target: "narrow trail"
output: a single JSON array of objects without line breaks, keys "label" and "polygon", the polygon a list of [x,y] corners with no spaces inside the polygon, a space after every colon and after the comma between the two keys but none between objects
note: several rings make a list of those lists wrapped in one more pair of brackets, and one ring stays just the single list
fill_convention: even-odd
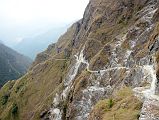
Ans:
[{"label": "narrow trail", "polygon": [[[131,69],[135,69],[139,68],[144,71],[145,76],[143,77],[150,76],[150,86],[149,88],[143,87],[138,87],[133,89],[134,92],[140,95],[140,97],[143,96],[144,100],[144,101],[141,113],[139,120],[157,120],[155,119],[159,120],[159,116],[157,117],[155,117],[155,115],[151,114],[155,112],[152,112],[153,107],[152,106],[158,107],[159,109],[159,96],[158,96],[155,94],[156,90],[156,86],[157,80],[155,66],[153,65],[142,65],[144,66],[139,65],[135,65],[135,67],[134,68],[122,67],[115,67],[101,70],[95,71],[97,70],[90,70],[89,66],[90,66],[89,62],[84,58],[83,53],[79,58],[81,59],[78,59],[78,57],[76,54],[75,56],[78,61],[84,64],[86,64],[86,68],[88,72],[93,73],[97,73],[102,75],[103,74],[110,71],[114,70],[125,69],[130,71]],[[155,58],[153,58],[154,60],[155,62]]]},{"label": "narrow trail", "polygon": [[156,116],[154,113],[158,112],[159,104],[159,96],[155,94],[156,90],[156,86],[157,80],[155,68],[153,65],[147,65],[143,66],[143,68],[145,71],[146,76],[151,76],[151,84],[149,88],[143,87],[138,87],[133,89],[134,93],[135,91],[136,96],[142,99],[143,99],[144,103],[143,101],[143,106],[141,112],[139,120],[159,120],[159,116]]},{"label": "narrow trail", "polygon": [[[141,93],[143,94],[145,98],[154,99],[158,100],[159,102],[159,96],[155,95],[156,85],[157,80],[156,73],[155,69],[153,65],[147,65],[139,66],[141,65],[136,65],[134,68],[141,68],[141,69],[145,71],[145,74],[150,75],[152,80],[151,79],[151,84],[149,89],[142,87],[133,88],[135,89],[133,90],[137,93],[138,91],[141,95]],[[90,64],[88,62],[84,57],[80,57],[80,60],[77,60],[80,62],[87,65],[86,68],[88,72],[93,73],[101,73],[108,72],[114,70],[124,69],[128,70],[133,69],[133,68],[123,67],[116,67],[105,69],[100,70],[96,71],[96,70],[94,71],[89,69]],[[78,57],[79,56],[75,55],[76,59],[78,59]]]},{"label": "narrow trail", "polygon": [[67,95],[69,94],[71,89],[72,89],[74,79],[76,76],[78,72],[78,70],[82,62],[81,61],[82,57],[83,59],[83,55],[84,47],[79,54],[79,56],[76,55],[75,58],[76,56],[76,62],[74,66],[72,67],[68,73],[68,75],[64,81],[64,84],[65,88],[62,92],[62,93],[58,95],[57,93],[55,97],[54,96],[53,105],[54,105],[53,108],[50,109],[51,116],[50,114],[49,118],[52,120],[62,120],[63,109],[62,111],[61,108],[59,108],[61,102],[65,101],[67,99]]},{"label": "narrow trail", "polygon": [[[51,57],[47,60],[50,60],[61,61],[65,61],[69,59],[59,58],[53,58],[59,54],[56,54],[52,56],[46,53],[43,54],[45,54]],[[30,72],[33,72],[34,68],[35,69],[40,65],[46,64],[45,63],[46,61],[43,62],[35,65]]]},{"label": "narrow trail", "polygon": [[[70,71],[68,75],[68,79],[67,77],[64,83],[65,88],[61,94],[59,96],[58,93],[55,97],[53,102],[54,106],[50,111],[51,113],[50,119],[55,120],[61,120],[63,111],[59,108],[58,107],[60,103],[60,101],[66,100],[67,96],[72,88],[73,84],[73,82],[78,72],[78,70],[81,64],[86,64],[86,68],[88,72],[92,73],[96,73],[100,74],[114,70],[124,69],[129,70],[133,68],[123,67],[115,67],[106,69],[98,70],[99,71],[95,70],[90,70],[90,65],[88,61],[86,60],[85,59],[83,54],[84,48],[83,48],[79,55],[75,55],[76,61],[75,65],[73,67]],[[137,66],[136,64],[135,68],[139,68],[138,67],[143,69],[149,73],[151,74],[152,78],[153,79],[151,84],[151,88],[144,91],[142,92],[147,96],[154,96],[150,94],[154,94],[155,88],[156,79],[155,74],[153,70],[153,66],[148,65],[146,66]]]},{"label": "narrow trail", "polygon": [[[146,65],[142,67],[142,68],[147,76],[150,75],[151,77],[151,84],[149,89],[148,89],[145,87],[140,87],[134,88],[134,92],[141,94],[139,95],[143,94],[143,97],[146,99],[157,99],[159,102],[159,96],[155,95],[156,88],[156,84],[157,80],[156,73],[155,69],[153,65]],[[141,67],[140,65],[139,67]]]},{"label": "narrow trail", "polygon": [[[53,100],[54,107],[50,109],[50,114],[51,112],[50,119],[53,120],[62,120],[63,109],[62,111],[58,106],[59,106],[61,101],[65,101],[66,100],[68,95],[73,87],[74,80],[77,75],[79,68],[82,65],[80,64],[85,64],[86,66],[87,71],[91,73],[96,73],[100,75],[102,75],[107,72],[114,70],[126,69],[126,70],[130,71],[131,69],[135,69],[139,68],[143,70],[144,71],[144,75],[149,76],[150,76],[150,84],[151,84],[149,88],[141,87],[134,88],[133,91],[137,94],[144,97],[144,103],[141,114],[140,120],[148,120],[143,118],[148,118],[147,116],[152,116],[150,115],[146,115],[146,117],[145,117],[145,113],[148,113],[147,109],[145,109],[145,106],[148,107],[153,103],[148,101],[152,101],[159,102],[159,96],[155,95],[156,85],[157,80],[156,76],[156,72],[154,66],[152,65],[142,65],[144,66],[137,65],[133,68],[123,67],[116,67],[104,69],[98,70],[90,70],[90,65],[88,61],[86,60],[85,59],[83,54],[84,48],[83,48],[80,53],[74,56],[76,58],[76,62],[72,69],[71,68],[68,74],[68,78],[65,79],[64,84],[65,88],[61,94],[55,96],[54,101]],[[143,117],[142,115],[143,112]],[[58,60],[57,58],[56,60]],[[59,60],[61,60],[60,58]]]},{"label": "narrow trail", "polygon": [[[83,56],[79,58],[82,58],[78,61],[84,64],[86,64],[86,68],[88,72],[93,73],[101,73],[110,71],[118,69],[128,69],[130,68],[124,67],[115,67],[106,69],[96,70],[90,70],[90,66],[89,68],[90,65],[88,61],[86,60],[85,59]],[[78,57],[79,56],[75,55],[76,59],[78,59]]]},{"label": "narrow trail", "polygon": [[[74,56],[76,60],[75,64],[72,67],[69,71],[65,80],[64,81],[64,87],[63,91],[59,94],[56,94],[53,101],[53,106],[50,110],[51,116],[50,114],[50,119],[53,120],[62,120],[63,109],[59,106],[62,106],[63,102],[66,101],[69,94],[73,87],[73,85],[74,81],[78,74],[79,69],[82,64],[86,65],[85,68],[87,71],[93,74],[101,75],[101,76],[107,72],[113,71],[117,73],[119,73],[115,71],[123,69],[127,71],[132,71],[130,70],[135,69],[138,73],[138,68],[143,71],[142,72],[143,76],[146,77],[148,76],[148,81],[150,84],[150,86],[142,87],[137,87],[133,89],[134,93],[138,96],[143,98],[144,102],[143,106],[139,120],[156,120],[152,114],[150,109],[152,105],[158,105],[159,107],[159,96],[155,95],[157,81],[155,67],[152,65],[146,64],[148,65],[135,65],[135,66],[131,68],[122,66],[120,67],[115,67],[97,70],[91,70],[90,65],[90,63],[85,59],[83,53],[84,49],[85,45],[80,52],[76,55]],[[153,27],[153,24],[151,22],[153,16],[157,10],[158,9],[154,9],[155,5],[151,5],[153,6],[149,6],[142,11],[147,13],[140,20],[145,22],[146,23],[147,22],[152,25],[148,26],[138,37],[137,35],[137,39],[133,41],[133,44],[131,49],[136,45],[139,40],[143,38]],[[97,91],[101,93],[102,91],[105,92],[105,88],[102,88],[99,82],[99,86],[95,86],[91,85],[87,87],[89,88],[84,90],[84,93],[87,93],[86,96],[90,95],[89,99],[90,97],[91,99],[91,94],[89,94],[91,92]],[[113,58],[117,58],[116,55],[117,57],[115,50],[117,50],[116,48],[121,46],[124,41],[125,41],[127,34],[123,35],[125,36],[119,36],[119,41],[118,41],[112,44],[115,45],[114,49],[112,53]],[[59,55],[57,53],[53,56],[52,56],[46,53],[47,56],[49,57],[48,60],[63,61],[68,60],[66,59],[61,59],[55,58]],[[130,50],[126,52],[128,57],[130,55],[132,51]],[[90,107],[92,107],[89,103],[88,106],[86,106],[83,111],[84,111]],[[89,102],[87,98],[85,99],[86,103],[88,103]],[[79,109],[80,110],[82,111],[83,110]],[[89,113],[89,112],[90,111],[86,112]]]},{"label": "narrow trail", "polygon": [[54,60],[59,61],[65,61],[69,59],[55,59],[54,57]]}]

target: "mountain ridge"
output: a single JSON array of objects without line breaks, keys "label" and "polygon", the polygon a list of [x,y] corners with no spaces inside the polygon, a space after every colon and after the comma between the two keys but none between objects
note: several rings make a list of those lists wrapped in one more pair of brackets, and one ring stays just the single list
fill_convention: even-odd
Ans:
[{"label": "mountain ridge", "polygon": [[14,78],[14,80],[18,78],[24,74],[27,70],[29,66],[30,66],[32,61],[28,58],[18,53],[12,49],[8,47],[1,43],[0,44],[0,58],[1,64],[0,63],[1,68],[0,71],[1,77],[0,84],[1,88],[3,84],[8,80],[13,80]]},{"label": "mountain ridge", "polygon": [[66,31],[66,28],[70,25],[66,25],[66,26],[58,28],[54,28],[49,30],[48,31],[37,35],[33,37],[27,38],[25,38],[15,46],[13,48],[23,54],[28,56],[33,59],[35,59],[36,55],[37,54],[45,50],[49,44],[54,43],[52,42],[56,42],[56,38],[57,40],[59,36]]}]

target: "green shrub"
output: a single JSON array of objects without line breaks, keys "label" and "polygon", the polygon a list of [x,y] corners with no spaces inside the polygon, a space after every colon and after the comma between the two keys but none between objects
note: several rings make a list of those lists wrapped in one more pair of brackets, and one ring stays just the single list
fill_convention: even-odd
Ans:
[{"label": "green shrub", "polygon": [[108,103],[108,107],[111,108],[112,108],[114,104],[113,99],[109,99]]},{"label": "green shrub", "polygon": [[18,108],[17,104],[13,104],[12,110],[11,111],[13,115],[16,115],[18,112]]},{"label": "green shrub", "polygon": [[21,83],[21,84],[17,86],[15,92],[18,93],[20,89],[22,89],[23,86],[24,88],[24,83]]},{"label": "green shrub", "polygon": [[4,105],[7,103],[10,95],[8,94],[4,94],[6,95],[2,96],[1,100],[1,104]]},{"label": "green shrub", "polygon": [[140,117],[140,113],[137,114],[137,119],[141,118]]}]

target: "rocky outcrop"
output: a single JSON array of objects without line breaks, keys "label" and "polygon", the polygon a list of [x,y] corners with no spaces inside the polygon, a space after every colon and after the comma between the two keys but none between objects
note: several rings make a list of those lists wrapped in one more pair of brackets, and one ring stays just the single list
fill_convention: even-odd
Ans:
[{"label": "rocky outcrop", "polygon": [[[155,32],[155,28],[157,24],[154,20],[155,15],[158,9],[157,1],[142,1],[138,0],[134,1],[110,1],[102,0],[100,1],[92,0],[88,6],[85,13],[84,17],[82,21],[81,29],[78,34],[75,40],[75,48],[83,49],[76,55],[80,57],[76,60],[78,64],[80,58],[81,64],[82,63],[81,67],[75,67],[71,68],[76,71],[78,68],[79,74],[73,73],[73,79],[69,79],[71,82],[65,85],[66,89],[60,94],[55,97],[56,101],[51,109],[51,114],[50,118],[57,120],[65,118],[72,120],[84,120],[88,119],[88,118],[93,106],[100,100],[110,98],[113,94],[124,86],[131,87],[135,94],[137,96],[142,99],[144,103],[142,110],[149,106],[144,104],[149,100],[152,99],[157,100],[153,97],[156,93],[156,72],[154,72],[156,69],[156,61],[155,54],[158,50],[157,38],[156,40],[152,36]],[[156,115],[151,118],[151,114],[145,118],[142,116],[143,110],[141,113],[140,119],[147,119],[149,117],[152,119],[158,119]],[[65,109],[58,106],[64,102],[66,107]],[[68,91],[68,92],[63,99],[63,92]],[[86,72],[80,72],[85,69],[86,67]],[[83,81],[85,85],[82,88]],[[68,72],[68,76],[72,75]],[[104,60],[101,58],[105,58]],[[150,84],[150,88],[148,87]]]}]

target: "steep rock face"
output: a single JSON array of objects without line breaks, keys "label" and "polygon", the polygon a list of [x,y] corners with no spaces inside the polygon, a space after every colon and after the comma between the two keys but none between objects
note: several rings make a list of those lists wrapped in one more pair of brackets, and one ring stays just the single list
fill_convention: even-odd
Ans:
[{"label": "steep rock face", "polygon": [[[158,98],[156,89],[157,85],[156,72],[156,55],[159,47],[158,42],[157,36],[155,34],[158,24],[158,23],[154,20],[158,18],[157,14],[158,8],[158,1],[152,0],[148,0],[142,1],[138,0],[130,1],[116,1],[118,0],[111,1],[103,0],[99,1],[95,0],[92,0],[89,4],[87,8],[82,21],[81,26],[76,38],[74,47],[80,51],[75,55],[79,56],[76,59],[77,63],[71,68],[75,71],[68,73],[68,77],[70,81],[66,79],[64,84],[65,88],[62,93],[56,95],[54,99],[53,105],[55,105],[51,109],[51,114],[50,119],[57,120],[66,118],[72,120],[84,120],[88,119],[92,109],[95,104],[100,100],[109,98],[117,92],[120,89],[125,86],[132,88],[136,96],[143,100],[144,104],[141,113],[140,119],[158,119],[158,115],[151,110],[149,110],[150,106],[155,106],[150,109],[158,109],[157,103],[153,102],[153,99],[155,102]],[[135,114],[132,119],[137,119],[139,113]],[[58,106],[64,104],[65,108]],[[113,114],[110,118],[113,119]],[[86,68],[86,71],[83,70]]]},{"label": "steep rock face", "polygon": [[[63,120],[111,120],[115,119],[124,120],[157,120],[159,116],[158,109],[159,109],[158,86],[158,62],[159,58],[158,54],[159,46],[158,41],[159,25],[158,20],[159,16],[158,1],[156,0],[91,0],[85,11],[83,19],[72,25],[64,35],[59,39],[57,43],[49,46],[47,50],[37,56],[36,60],[28,73],[23,77],[14,83],[11,81],[4,86],[0,92],[0,96],[3,101],[5,95],[9,95],[5,104],[0,106],[0,119],[12,119],[19,118],[34,120],[38,119]],[[17,109],[16,114],[12,111],[15,105]]]},{"label": "steep rock face", "polygon": [[32,61],[28,58],[20,54],[13,50],[1,43],[0,44],[0,88],[9,80],[14,80],[20,77],[26,72],[28,68],[31,64]]}]

